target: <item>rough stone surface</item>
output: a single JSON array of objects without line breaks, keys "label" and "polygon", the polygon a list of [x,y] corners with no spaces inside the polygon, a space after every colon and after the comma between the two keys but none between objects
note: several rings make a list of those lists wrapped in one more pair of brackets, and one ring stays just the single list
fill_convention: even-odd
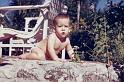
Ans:
[{"label": "rough stone surface", "polygon": [[116,73],[115,72],[112,67],[110,67],[107,69],[105,64],[97,62],[91,62],[85,61],[84,63],[66,62],[47,61],[45,61],[29,60],[25,60],[10,58],[8,58],[0,64],[0,82],[118,82],[118,77]]}]

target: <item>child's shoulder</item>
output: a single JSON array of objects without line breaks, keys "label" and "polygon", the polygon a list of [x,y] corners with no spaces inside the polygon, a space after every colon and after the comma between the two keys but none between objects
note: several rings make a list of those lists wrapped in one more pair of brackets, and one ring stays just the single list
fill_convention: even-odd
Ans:
[{"label": "child's shoulder", "polygon": [[70,40],[68,36],[66,39],[67,42],[70,42]]},{"label": "child's shoulder", "polygon": [[54,33],[52,33],[47,37],[49,41],[49,38],[51,40],[56,39],[56,34]]},{"label": "child's shoulder", "polygon": [[48,37],[55,37],[56,36],[55,33],[51,33]]}]

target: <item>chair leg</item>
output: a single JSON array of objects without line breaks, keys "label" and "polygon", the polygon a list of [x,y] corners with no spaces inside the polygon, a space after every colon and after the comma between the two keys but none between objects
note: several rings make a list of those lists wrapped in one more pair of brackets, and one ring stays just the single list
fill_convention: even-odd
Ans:
[{"label": "chair leg", "polygon": [[2,48],[0,46],[0,59],[2,56]]},{"label": "chair leg", "polygon": [[62,51],[62,57],[60,58],[65,59],[65,47]]},{"label": "chair leg", "polygon": [[[2,47],[0,47],[0,59],[2,56]],[[0,42],[1,45],[3,43],[1,42]]]},{"label": "chair leg", "polygon": [[12,52],[12,47],[9,47],[9,56],[11,56]]}]

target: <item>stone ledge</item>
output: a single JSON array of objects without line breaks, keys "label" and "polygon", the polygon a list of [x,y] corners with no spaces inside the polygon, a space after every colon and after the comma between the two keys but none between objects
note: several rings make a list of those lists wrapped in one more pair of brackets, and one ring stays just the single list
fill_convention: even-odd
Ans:
[{"label": "stone ledge", "polygon": [[118,82],[118,77],[116,73],[115,72],[112,67],[110,67],[107,69],[105,64],[103,63],[95,62],[91,62],[85,61],[84,63],[66,62],[47,61],[27,60],[24,60],[11,58],[7,58],[5,62],[4,60],[0,65],[0,82]]}]

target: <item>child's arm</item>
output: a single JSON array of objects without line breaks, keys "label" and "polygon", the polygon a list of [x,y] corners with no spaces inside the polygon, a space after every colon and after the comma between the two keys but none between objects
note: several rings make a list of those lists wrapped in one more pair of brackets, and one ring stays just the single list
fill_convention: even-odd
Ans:
[{"label": "child's arm", "polygon": [[75,59],[75,56],[74,51],[70,43],[70,40],[68,38],[68,42],[66,48],[68,54],[71,60]]},{"label": "child's arm", "polygon": [[76,54],[74,52],[73,47],[72,49],[71,44],[68,44],[67,47],[67,51],[71,60],[71,61],[76,62],[81,62],[80,57]]},{"label": "child's arm", "polygon": [[81,62],[81,61],[78,55],[74,53],[74,51],[70,43],[70,40],[68,38],[68,43],[66,47],[67,52],[68,52],[70,59],[75,62]]}]

